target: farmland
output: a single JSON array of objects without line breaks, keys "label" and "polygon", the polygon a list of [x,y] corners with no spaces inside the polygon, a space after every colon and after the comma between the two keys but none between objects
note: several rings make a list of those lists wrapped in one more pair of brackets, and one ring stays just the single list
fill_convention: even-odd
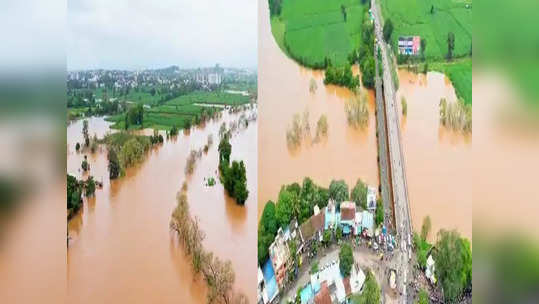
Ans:
[{"label": "farmland", "polygon": [[[169,130],[174,126],[181,128],[185,128],[200,120],[205,116],[209,116],[221,108],[219,106],[229,105],[236,106],[249,103],[251,97],[240,94],[235,94],[217,91],[213,92],[207,92],[198,91],[183,95],[168,101],[162,105],[149,108],[144,110],[144,128],[151,128]],[[125,114],[108,116],[107,120],[115,123],[111,128],[122,129],[125,127],[124,123]],[[136,128],[137,126],[130,125],[131,128]],[[215,104],[215,107],[210,106]]]},{"label": "farmland", "polygon": [[472,62],[471,58],[464,58],[466,59],[459,60],[452,62],[435,62],[429,64],[429,69],[441,72],[447,75],[447,76],[451,81],[455,89],[458,98],[463,100],[467,104],[472,104]]},{"label": "farmland", "polygon": [[397,50],[399,36],[417,35],[426,40],[427,44],[425,51],[425,57],[429,60],[441,60],[445,58],[448,52],[448,46],[447,41],[449,32],[453,32],[455,36],[455,40],[454,57],[460,57],[469,56],[472,44],[472,16],[471,1],[453,0],[445,1],[447,0],[391,0],[389,1],[379,1],[384,19],[385,20],[391,19],[394,26],[394,31],[391,37],[391,45],[393,50]]},{"label": "farmland", "polygon": [[286,54],[303,65],[314,68],[325,68],[326,57],[335,65],[341,65],[347,62],[348,56],[358,49],[359,45],[365,11],[364,5],[359,1],[345,0],[334,0],[330,1],[318,0],[282,0],[280,15],[274,14],[271,18],[272,33],[277,43]]}]

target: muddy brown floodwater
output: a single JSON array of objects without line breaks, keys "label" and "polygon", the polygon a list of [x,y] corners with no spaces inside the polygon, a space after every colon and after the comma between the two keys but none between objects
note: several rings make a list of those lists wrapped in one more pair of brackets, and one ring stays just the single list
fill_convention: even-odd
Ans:
[{"label": "muddy brown floodwater", "polygon": [[457,98],[453,87],[447,77],[440,73],[430,71],[427,75],[411,73],[405,70],[398,70],[400,86],[397,95],[397,101],[400,109],[402,96],[406,98],[408,106],[406,117],[402,117],[402,111],[400,110],[401,128],[410,204],[414,229],[419,232],[424,216],[431,216],[432,227],[430,237],[434,241],[439,228],[450,229],[455,228],[465,236],[472,239],[472,196],[473,178],[471,173],[472,157],[472,143],[471,136],[451,131],[440,125],[439,120],[439,103],[441,98],[445,98],[450,102],[455,102]]},{"label": "muddy brown floodwater", "polygon": [[[334,86],[324,86],[323,81],[323,71],[316,71],[304,68],[286,56],[277,45],[272,35],[267,1],[259,1],[259,7],[259,129],[259,165],[258,169],[259,193],[258,205],[260,215],[266,202],[277,198],[281,185],[302,181],[304,177],[311,177],[316,183],[327,187],[332,179],[344,179],[351,188],[359,177],[368,184],[378,187],[379,181],[377,159],[377,150],[373,92],[368,91],[369,124],[362,130],[353,128],[348,125],[345,110],[345,102],[353,96],[350,90]],[[315,144],[304,143],[296,150],[289,150],[286,139],[286,130],[292,121],[294,114],[302,114],[307,109],[309,113],[311,133],[314,134],[319,117],[323,114],[327,115],[328,127],[327,139]],[[317,89],[314,93],[310,93],[309,86],[312,78],[316,81]]]},{"label": "muddy brown floodwater", "polygon": [[[219,182],[213,187],[204,186],[204,178],[213,177],[217,179],[218,150],[218,131],[222,121],[227,122],[238,119],[240,114],[224,114],[221,119],[209,122],[203,127],[193,128],[189,134],[180,133],[177,139],[166,141],[162,146],[152,148],[145,160],[137,166],[126,170],[126,176],[109,182],[105,147],[88,157],[91,168],[90,174],[104,183],[103,189],[97,189],[95,198],[85,199],[82,210],[69,222],[68,228],[71,239],[67,254],[67,272],[68,302],[87,303],[206,303],[206,289],[201,277],[193,278],[190,259],[185,257],[182,247],[177,244],[176,236],[169,231],[170,216],[176,205],[176,195],[185,179],[184,170],[188,152],[206,145],[208,134],[213,134],[214,143],[198,162],[194,172],[188,181],[189,188],[188,195],[191,214],[198,217],[206,236],[204,246],[223,259],[231,259],[236,276],[235,289],[246,294],[252,304],[256,302],[256,252],[249,249],[256,248],[256,217],[257,165],[256,158],[257,126],[255,121],[232,138],[232,159],[241,159],[246,162],[249,196],[244,208],[236,206],[235,202],[228,198]],[[67,134],[68,140],[67,172],[81,178],[79,169],[84,154],[75,152],[74,145],[82,140],[82,121],[77,121],[68,126]],[[108,131],[108,123],[101,118],[90,118],[89,123],[90,135],[97,133],[99,138]]]}]

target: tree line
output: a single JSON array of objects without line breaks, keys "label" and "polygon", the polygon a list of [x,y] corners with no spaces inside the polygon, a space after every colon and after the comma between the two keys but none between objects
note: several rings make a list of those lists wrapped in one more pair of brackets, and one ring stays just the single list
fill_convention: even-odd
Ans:
[{"label": "tree line", "polygon": [[233,286],[235,279],[235,273],[229,260],[225,261],[221,259],[210,251],[205,250],[202,243],[205,238],[205,233],[201,230],[199,219],[190,215],[186,191],[187,187],[185,183],[177,196],[178,203],[172,214],[170,224],[170,229],[176,232],[180,244],[182,244],[187,256],[191,257],[191,264],[194,274],[202,276],[208,288],[207,303],[223,303],[227,304],[238,303],[246,303],[248,298],[243,294],[234,292]]}]

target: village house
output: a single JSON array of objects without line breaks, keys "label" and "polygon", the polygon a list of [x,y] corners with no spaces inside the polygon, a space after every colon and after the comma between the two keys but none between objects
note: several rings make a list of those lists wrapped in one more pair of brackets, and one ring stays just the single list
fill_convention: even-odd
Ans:
[{"label": "village house", "polygon": [[269,246],[269,254],[270,258],[275,274],[275,276],[278,286],[282,286],[284,280],[286,276],[287,272],[290,255],[289,247],[285,238],[285,234],[282,228],[279,229],[273,243]]},{"label": "village house", "polygon": [[312,241],[317,240],[321,242],[323,237],[325,218],[325,207],[321,210],[316,204],[314,207],[314,214],[300,226],[300,231],[302,242],[304,246],[309,246]]},{"label": "village house", "polygon": [[420,42],[421,38],[418,36],[400,36],[398,40],[398,46],[399,54],[404,55],[418,55],[420,50]]},{"label": "village house", "polygon": [[340,206],[340,222],[342,229],[344,235],[348,235],[352,233],[354,229],[356,210],[356,205],[354,202],[346,201],[347,202],[342,202]]},{"label": "village house", "polygon": [[279,287],[281,287],[286,276],[292,261],[290,261],[291,254],[289,244],[290,240],[295,240],[297,245],[296,254],[300,253],[303,247],[303,243],[300,229],[297,220],[293,219],[286,229],[279,228],[274,241],[269,248],[270,259],[274,270],[277,283]]},{"label": "village house", "polygon": [[311,275],[310,285],[313,289],[315,303],[346,303],[347,299],[353,294],[361,293],[362,291],[366,276],[357,263],[353,264],[350,276],[345,278],[341,275],[339,267],[339,261],[336,261],[325,266],[317,273]]}]

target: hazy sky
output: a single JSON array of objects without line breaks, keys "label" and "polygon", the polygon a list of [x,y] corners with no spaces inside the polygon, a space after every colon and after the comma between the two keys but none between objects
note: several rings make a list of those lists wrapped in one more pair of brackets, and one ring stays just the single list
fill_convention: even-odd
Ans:
[{"label": "hazy sky", "polygon": [[112,69],[131,69],[163,67],[173,65],[187,68],[213,65],[220,62],[221,66],[244,67],[257,67],[257,0],[68,0],[67,21],[67,69],[71,70],[101,68]]}]

